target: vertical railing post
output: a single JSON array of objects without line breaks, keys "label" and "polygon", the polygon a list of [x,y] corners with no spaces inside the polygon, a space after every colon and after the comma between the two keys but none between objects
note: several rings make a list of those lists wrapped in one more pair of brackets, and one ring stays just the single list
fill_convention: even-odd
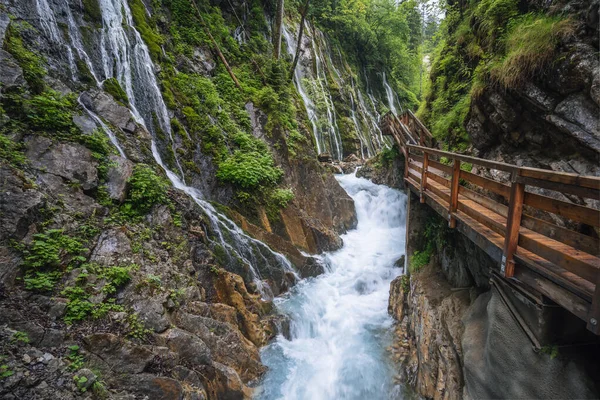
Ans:
[{"label": "vertical railing post", "polygon": [[598,271],[595,273],[597,274],[595,290],[592,297],[592,301],[590,309],[587,320],[587,329],[597,335],[600,335],[600,272]]},{"label": "vertical railing post", "polygon": [[423,152],[422,174],[421,178],[420,197],[420,201],[421,203],[425,203],[424,191],[426,190],[427,179],[428,159],[428,154],[427,152]]},{"label": "vertical railing post", "polygon": [[405,163],[404,178],[408,178],[409,174],[409,164],[410,148],[409,150],[406,146],[405,149],[404,153],[405,159]]},{"label": "vertical railing post", "polygon": [[511,190],[509,202],[509,206],[504,247],[504,252],[501,265],[501,271],[505,277],[512,277],[514,274],[514,265],[515,267],[514,255],[518,247],[519,235],[525,190],[525,184],[516,181],[519,175],[519,169],[513,171],[511,179]]},{"label": "vertical railing post", "polygon": [[449,227],[453,229],[456,227],[456,220],[454,216],[457,210],[458,204],[459,187],[460,173],[460,160],[454,159],[451,184],[451,188],[448,219],[449,223]]}]

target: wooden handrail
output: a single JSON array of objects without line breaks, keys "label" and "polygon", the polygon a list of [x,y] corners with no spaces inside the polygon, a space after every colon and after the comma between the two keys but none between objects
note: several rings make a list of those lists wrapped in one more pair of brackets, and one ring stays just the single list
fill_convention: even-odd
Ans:
[{"label": "wooden handrail", "polygon": [[[455,159],[469,163],[480,165],[489,168],[512,173],[518,169],[520,179],[529,178],[544,180],[554,183],[581,186],[600,191],[600,177],[586,176],[572,173],[546,170],[530,167],[521,167],[501,162],[487,160],[479,158],[416,145],[407,144],[407,148],[425,152],[454,160]],[[536,186],[532,183],[526,183]],[[591,196],[596,196],[596,193]]]},{"label": "wooden handrail", "polygon": [[[499,263],[502,274],[509,279],[527,279],[528,283],[537,282],[534,288],[585,320],[589,330],[600,335],[600,242],[596,235],[600,232],[600,210],[583,202],[572,202],[532,192],[530,188],[538,188],[585,199],[600,200],[600,177],[519,166],[436,149],[425,145],[425,137],[433,141],[433,137],[413,113],[407,110],[400,118],[395,117],[390,123],[392,133],[405,155],[405,179],[409,188],[418,194],[421,202],[426,202],[447,219],[450,227],[455,228],[460,220],[460,229],[464,231],[465,225],[487,239],[497,249],[490,252]],[[463,162],[494,170],[510,173],[510,184],[460,169]],[[586,235],[587,230],[576,231],[569,229],[575,226],[567,221],[559,222],[551,214],[593,227]],[[541,275],[539,281],[531,280],[532,275],[521,272],[521,266]],[[449,166],[439,161],[438,157],[444,157],[453,163]],[[490,245],[469,237],[485,249]],[[414,144],[417,135],[420,145]],[[518,261],[519,269],[514,268]],[[552,283],[543,282],[544,278]]]}]

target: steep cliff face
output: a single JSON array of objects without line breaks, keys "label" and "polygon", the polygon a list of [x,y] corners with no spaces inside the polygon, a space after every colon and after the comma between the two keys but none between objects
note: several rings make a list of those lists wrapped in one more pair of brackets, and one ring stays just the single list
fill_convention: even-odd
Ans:
[{"label": "steep cliff face", "polygon": [[449,39],[440,43],[432,66],[431,87],[420,115],[441,142],[454,149],[470,152],[481,157],[515,164],[597,176],[600,138],[598,119],[600,103],[597,92],[600,63],[598,57],[598,1],[556,1],[552,2],[495,0],[485,0],[476,3],[449,2],[448,17],[444,23]]},{"label": "steep cliff face", "polygon": [[[204,22],[188,0],[147,4],[141,1],[105,1],[29,0],[0,2],[0,278],[0,396],[4,398],[74,398],[89,392],[94,398],[137,397],[180,399],[249,398],[250,387],[264,372],[258,351],[284,324],[273,314],[272,297],[288,290],[300,277],[322,273],[322,266],[300,251],[317,253],[341,246],[340,234],[357,224],[353,203],[334,178],[317,161],[305,108],[284,77],[288,61],[272,62],[265,15],[271,12],[258,1],[215,5],[198,1]],[[206,27],[227,57],[244,87],[238,90],[217,55]],[[244,40],[235,41],[236,13],[247,21]]]}]

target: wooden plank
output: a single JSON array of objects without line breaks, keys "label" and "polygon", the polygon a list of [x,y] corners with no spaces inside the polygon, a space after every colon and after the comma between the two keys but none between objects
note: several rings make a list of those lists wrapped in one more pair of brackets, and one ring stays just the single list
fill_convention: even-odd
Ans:
[{"label": "wooden plank", "polygon": [[594,285],[587,281],[541,257],[523,248],[519,248],[515,254],[515,258],[519,264],[527,267],[544,277],[552,281],[581,298],[589,302],[591,301]]},{"label": "wooden plank", "polygon": [[460,176],[463,179],[484,189],[495,193],[502,196],[507,199],[509,198],[510,194],[510,186],[503,183],[498,182],[485,177],[480,176],[466,171],[461,171]]},{"label": "wooden plank", "polygon": [[534,232],[530,231],[526,231],[521,234],[519,238],[518,245],[565,269],[590,282],[595,282],[597,278],[600,267],[600,260],[596,257],[583,252]]},{"label": "wooden plank", "polygon": [[452,175],[452,167],[448,165],[443,164],[437,161],[431,159],[431,157],[430,156],[429,162],[429,166],[433,167],[449,175]]},{"label": "wooden plank", "polygon": [[540,169],[534,168],[522,167],[520,172],[522,177],[539,179],[559,183],[566,184],[600,190],[600,177],[588,176],[581,175],[570,173],[560,172]]},{"label": "wooden plank", "polygon": [[424,153],[423,157],[423,161],[421,175],[421,187],[420,198],[420,202],[423,203],[425,202],[424,194],[423,194],[427,186],[427,177],[428,157],[428,153]]},{"label": "wooden plank", "polygon": [[432,172],[430,168],[427,173],[428,179],[431,179],[445,187],[450,188],[451,184],[449,180],[433,172]]},{"label": "wooden plank", "polygon": [[478,204],[489,209],[506,218],[508,215],[508,207],[489,198],[482,195],[463,186],[459,186],[459,194],[469,199],[474,201]]},{"label": "wooden plank", "polygon": [[425,151],[429,153],[448,158],[453,160],[458,159],[463,162],[470,163],[483,166],[487,168],[499,170],[509,172],[517,171],[518,167],[508,164],[500,162],[491,161],[479,158],[444,151],[415,145],[407,145],[408,148],[415,150]]},{"label": "wooden plank", "polygon": [[587,329],[591,331],[596,335],[600,335],[600,273],[596,281],[595,289],[589,313],[587,316]]},{"label": "wooden plank", "polygon": [[586,319],[590,305],[584,300],[570,292],[564,289],[547,279],[526,268],[519,268],[515,273],[514,278],[538,291],[575,315],[584,320]]},{"label": "wooden plank", "polygon": [[514,275],[514,254],[518,246],[521,217],[523,208],[524,190],[525,185],[516,181],[517,172],[513,172],[513,176],[509,204],[509,210],[508,214],[504,248],[504,254],[501,266],[501,270],[504,274],[505,277],[509,278]]},{"label": "wooden plank", "polygon": [[568,245],[577,249],[593,255],[600,256],[600,244],[598,239],[570,230],[525,214],[522,217],[521,226]]},{"label": "wooden plank", "polygon": [[460,172],[460,160],[454,160],[451,187],[451,191],[449,211],[449,227],[453,229],[456,225],[456,220],[453,216],[457,209],[458,203],[459,188]]},{"label": "wooden plank", "polygon": [[478,205],[472,201],[463,198],[459,198],[458,209],[468,215],[472,218],[498,234],[504,237],[506,230],[506,220],[492,211]]},{"label": "wooden plank", "polygon": [[534,193],[526,192],[524,198],[524,204],[532,207],[568,218],[574,221],[597,227],[600,227],[600,210],[597,210],[587,207],[569,203]]},{"label": "wooden plank", "polygon": [[555,191],[561,193],[567,193],[585,198],[594,199],[600,199],[600,190],[591,188],[563,183],[559,183],[547,180],[525,177],[519,177],[519,182],[523,183],[526,185],[533,186]]},{"label": "wooden plank", "polygon": [[[427,190],[432,192],[438,197],[444,200],[444,202],[448,203],[449,205],[450,197],[450,190],[434,182],[430,181],[429,181],[427,185]],[[446,219],[446,216],[448,207],[446,207],[443,213],[439,214]]]}]

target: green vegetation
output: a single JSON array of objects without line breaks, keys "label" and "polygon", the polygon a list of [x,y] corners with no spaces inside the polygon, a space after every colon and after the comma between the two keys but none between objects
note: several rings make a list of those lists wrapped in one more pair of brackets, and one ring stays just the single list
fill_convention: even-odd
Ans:
[{"label": "green vegetation", "polygon": [[12,335],[10,342],[13,343],[28,344],[30,341],[27,332],[17,331]]},{"label": "green vegetation", "polygon": [[[138,266],[134,264],[124,267],[117,266],[107,267],[103,267],[91,264],[85,264],[81,269],[74,286],[65,287],[61,293],[64,296],[68,299],[64,320],[69,324],[89,318],[97,319],[102,318],[110,311],[124,311],[123,307],[115,303],[116,299],[110,296],[115,295],[117,291],[131,280],[131,272],[138,269]],[[105,282],[100,291],[105,295],[102,302],[97,303],[93,303],[89,300],[91,296],[97,294],[97,290],[94,286],[88,284],[93,275],[95,283],[99,280]]]},{"label": "green vegetation", "polygon": [[553,58],[558,43],[567,36],[573,33],[574,28],[571,20],[563,18],[532,14],[527,14],[515,20],[510,25],[506,40],[506,56],[492,65],[490,72],[492,80],[507,88],[513,88],[527,79],[544,72],[544,69]]},{"label": "green vegetation", "polygon": [[44,66],[44,60],[39,56],[25,48],[21,36],[21,30],[28,29],[28,25],[11,22],[7,29],[3,48],[8,52],[13,55],[23,70],[23,75],[33,93],[38,93],[42,92],[45,86],[43,79],[46,74]]},{"label": "green vegetation", "polygon": [[84,356],[79,353],[80,347],[77,345],[72,345],[68,347],[69,353],[66,357],[67,361],[69,361],[68,369],[73,372],[78,370],[82,368],[84,364],[85,360]]},{"label": "green vegetation", "polygon": [[82,0],[83,9],[84,15],[84,19],[89,22],[99,25],[103,24],[102,23],[102,15],[99,0]]},{"label": "green vegetation", "polygon": [[133,216],[146,214],[155,204],[170,204],[170,200],[168,196],[168,191],[169,185],[165,179],[156,174],[150,166],[143,164],[137,164],[134,168],[133,173],[128,182],[130,186],[126,202],[123,204],[122,209],[125,213]]},{"label": "green vegetation", "polygon": [[[18,167],[25,165],[27,160],[21,150],[23,145],[12,140],[8,137],[0,130],[0,160],[5,160],[8,164],[13,166]],[[1,111],[0,113],[0,119],[1,117]]]},{"label": "green vegetation", "polygon": [[86,385],[85,385],[88,381],[88,379],[84,376],[80,376],[76,375],[72,377],[76,385],[80,392],[84,392],[87,391]]},{"label": "green vegetation", "polygon": [[542,347],[541,346],[540,352],[547,355],[552,359],[556,358],[559,354],[559,347],[556,345],[547,345]]},{"label": "green vegetation", "polygon": [[423,266],[428,265],[433,255],[443,250],[446,246],[448,239],[452,236],[445,220],[433,214],[426,222],[426,226],[423,235],[425,239],[424,248],[420,250],[415,251],[410,258],[409,269],[412,272],[418,272]]},{"label": "green vegetation", "polygon": [[274,166],[274,161],[270,155],[266,155],[256,152],[245,153],[240,151],[235,151],[233,154],[220,164],[217,176],[221,180],[238,185],[242,188],[247,189],[255,188],[262,184],[275,184],[282,177],[282,171]]},{"label": "green vegetation", "polygon": [[41,233],[33,235],[33,242],[28,246],[19,245],[18,248],[23,252],[23,259],[22,266],[25,272],[24,281],[26,289],[41,292],[48,292],[53,290],[63,271],[68,267],[73,267],[86,260],[82,255],[86,250],[80,241],[64,233],[62,229],[51,229]]},{"label": "green vegetation", "polygon": [[125,106],[129,105],[129,100],[127,95],[120,85],[116,78],[107,78],[103,83],[103,89],[113,97],[116,101]]},{"label": "green vegetation", "polygon": [[145,327],[142,321],[140,321],[138,314],[134,313],[130,313],[127,317],[127,336],[132,339],[135,339],[141,341],[145,341],[152,332],[152,330],[145,328]]},{"label": "green vegetation", "polygon": [[552,16],[531,10],[517,0],[483,0],[476,3],[458,3],[446,6],[446,17],[438,34],[440,39],[434,51],[430,79],[426,86],[427,92],[418,114],[425,124],[430,127],[434,136],[450,150],[464,151],[470,146],[470,139],[465,128],[466,120],[473,100],[478,100],[487,87],[497,87],[503,90],[513,88],[534,76],[542,75],[555,55],[558,44],[573,32],[573,22],[560,16]]},{"label": "green vegetation", "polygon": [[410,259],[410,263],[409,266],[411,273],[417,272],[424,266],[429,264],[431,256],[433,251],[432,247],[428,246],[425,250],[421,251],[415,251]]},{"label": "green vegetation", "polygon": [[311,13],[325,31],[339,43],[351,61],[368,69],[367,73],[374,75],[383,71],[388,71],[388,81],[396,91],[401,102],[407,107],[414,107],[418,105],[419,81],[422,54],[420,45],[422,41],[422,23],[417,1],[404,1],[396,5],[397,1],[389,0],[325,0],[312,3]]},{"label": "green vegetation", "polygon": [[153,59],[158,60],[161,56],[161,46],[164,42],[163,37],[159,34],[156,31],[152,26],[153,22],[147,20],[146,8],[141,0],[129,0],[129,5],[131,9],[133,19],[136,27],[147,46]]},{"label": "green vegetation", "polygon": [[30,99],[23,102],[25,119],[34,130],[47,131],[68,132],[75,128],[72,118],[76,102],[74,95],[64,96],[57,92],[48,90],[38,95],[34,96]]},{"label": "green vegetation", "polygon": [[[0,380],[2,380],[9,377],[13,375],[14,373],[7,364],[0,364]],[[0,360],[1,362],[2,358],[0,358]]]}]

